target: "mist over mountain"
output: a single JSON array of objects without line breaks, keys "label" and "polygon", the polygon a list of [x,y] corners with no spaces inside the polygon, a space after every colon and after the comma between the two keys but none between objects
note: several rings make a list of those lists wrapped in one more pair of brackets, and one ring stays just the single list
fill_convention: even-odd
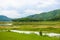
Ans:
[{"label": "mist over mountain", "polygon": [[6,17],[8,16],[0,15],[0,21],[3,21],[8,22],[12,21],[11,18]]},{"label": "mist over mountain", "polygon": [[27,16],[27,17],[14,19],[13,21],[45,21],[50,20],[48,21],[52,20],[52,21],[56,20],[60,20],[60,9],[56,9],[58,10],[54,10],[49,12],[45,12],[38,14]]}]

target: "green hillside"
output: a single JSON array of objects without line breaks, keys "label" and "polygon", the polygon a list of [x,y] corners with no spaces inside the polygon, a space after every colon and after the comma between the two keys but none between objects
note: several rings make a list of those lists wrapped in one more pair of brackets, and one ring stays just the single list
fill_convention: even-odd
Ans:
[{"label": "green hillside", "polygon": [[45,12],[38,14],[32,15],[22,18],[15,19],[12,21],[48,21],[46,20],[50,21],[53,21],[60,20],[60,9],[56,9],[58,10],[54,10],[49,12]]}]

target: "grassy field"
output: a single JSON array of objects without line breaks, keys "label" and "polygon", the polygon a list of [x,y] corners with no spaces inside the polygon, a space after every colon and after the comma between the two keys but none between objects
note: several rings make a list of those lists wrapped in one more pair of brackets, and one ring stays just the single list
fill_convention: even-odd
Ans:
[{"label": "grassy field", "polygon": [[31,34],[27,35],[28,34],[22,34],[10,32],[0,32],[0,40],[60,40],[60,38],[53,37],[43,36],[39,36],[35,34]]},{"label": "grassy field", "polygon": [[36,31],[42,31],[53,32],[60,33],[60,21],[42,21],[40,22],[12,22],[13,25],[9,26],[0,26],[0,30],[4,29],[2,30],[6,29],[11,30],[9,29],[19,30],[23,30]]},{"label": "grassy field", "polygon": [[36,28],[34,27],[39,28],[44,28],[51,27],[56,28],[60,28],[60,21],[42,21],[40,22],[13,22],[13,25],[19,25],[21,27],[28,27],[26,26],[31,27],[33,27]]},{"label": "grassy field", "polygon": [[[54,32],[52,33],[56,32],[54,33],[60,33],[60,21],[44,21],[42,22],[12,22],[13,25],[8,26],[10,25],[4,26],[0,26],[0,30],[25,30],[23,31],[27,30],[32,31],[36,31],[49,32]],[[43,36],[39,36],[35,34],[28,34],[30,35],[25,34],[21,34],[10,32],[0,32],[0,40],[60,40],[60,38],[53,37]]]}]

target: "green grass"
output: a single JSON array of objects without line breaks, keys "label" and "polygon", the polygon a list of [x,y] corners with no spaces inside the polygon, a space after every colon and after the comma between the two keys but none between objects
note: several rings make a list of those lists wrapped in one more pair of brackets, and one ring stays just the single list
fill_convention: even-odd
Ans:
[{"label": "green grass", "polygon": [[23,25],[23,24],[27,25],[31,24],[29,25],[54,25],[58,24],[59,26],[60,22],[60,21],[40,21],[36,22],[13,22],[13,24],[18,24]]},{"label": "green grass", "polygon": [[59,33],[60,33],[60,28],[49,28],[51,27],[47,28],[38,28],[26,27],[21,27],[19,28],[0,28],[0,30],[17,30],[28,31],[37,31],[48,32]]},{"label": "green grass", "polygon": [[23,27],[28,27],[26,26],[31,27],[43,28],[52,27],[56,28],[60,28],[60,21],[42,21],[40,22],[13,22],[13,25]]},{"label": "green grass", "polygon": [[27,34],[29,35],[25,34],[22,34],[10,32],[0,32],[0,40],[59,40],[59,38],[53,37],[43,36],[39,36],[35,34]]},{"label": "green grass", "polygon": [[[14,24],[10,26],[0,26],[0,30],[13,30],[11,29],[18,30],[26,30],[33,31],[37,31],[50,32],[60,33],[60,21],[45,21],[41,22],[11,22]],[[59,38],[53,37],[43,36],[39,36],[35,34],[28,34],[30,35],[25,34],[21,34],[10,32],[0,32],[0,40],[60,40]]]},{"label": "green grass", "polygon": [[53,32],[60,33],[60,21],[41,21],[39,22],[13,22],[13,25],[17,27],[20,27],[18,28],[14,28],[12,29],[23,30],[27,30],[36,31],[40,31],[40,30],[44,31]]},{"label": "green grass", "polygon": [[37,31],[48,32],[56,33],[60,33],[60,28],[12,28],[15,30],[22,30],[26,31],[24,30],[29,31]]},{"label": "green grass", "polygon": [[10,29],[19,30],[23,30],[36,31],[42,31],[53,32],[60,33],[60,21],[43,21],[39,22],[11,22],[14,24],[10,26],[0,26],[0,30],[12,30]]}]

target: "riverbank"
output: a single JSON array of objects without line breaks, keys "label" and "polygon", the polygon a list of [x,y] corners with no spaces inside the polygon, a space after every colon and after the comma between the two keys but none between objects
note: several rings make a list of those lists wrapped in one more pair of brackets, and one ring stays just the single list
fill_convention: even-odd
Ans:
[{"label": "riverbank", "polygon": [[[24,34],[35,34],[39,36],[41,35],[41,33],[38,31],[26,31],[14,30],[0,30],[0,32],[13,32],[21,34],[21,33]],[[43,36],[46,35],[44,36],[55,37],[60,37],[60,34],[56,33],[52,33],[44,32],[46,33],[42,32],[42,37]]]},{"label": "riverbank", "polygon": [[10,32],[0,32],[0,40],[59,40],[60,38],[54,37],[43,36],[39,36],[35,34],[26,34],[22,33],[24,34],[20,33]]}]

